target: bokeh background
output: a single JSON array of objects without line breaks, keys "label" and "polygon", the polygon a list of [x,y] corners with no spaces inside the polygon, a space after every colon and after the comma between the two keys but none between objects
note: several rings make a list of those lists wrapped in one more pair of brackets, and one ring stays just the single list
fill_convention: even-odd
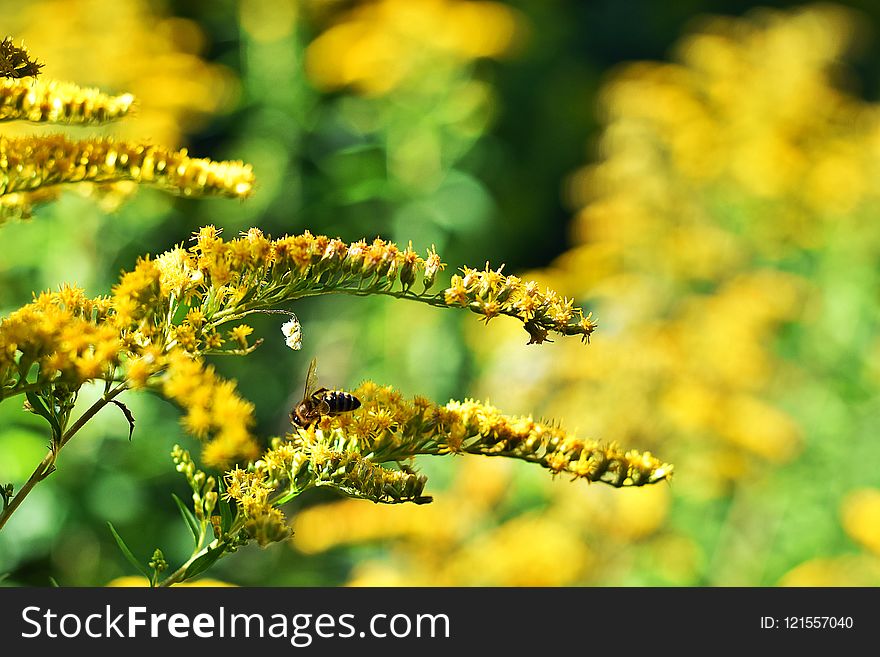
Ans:
[{"label": "bokeh background", "polygon": [[[308,230],[348,240],[381,236],[424,252],[433,244],[450,267],[491,265],[550,285],[596,315],[600,326],[588,347],[573,338],[530,347],[519,323],[498,319],[485,326],[472,315],[381,299],[316,299],[293,307],[303,324],[304,348],[298,354],[286,349],[275,317],[253,321],[265,344],[252,356],[215,363],[256,404],[261,437],[282,434],[313,355],[323,383],[350,388],[366,377],[439,402],[477,396],[513,413],[553,419],[583,435],[652,451],[677,467],[672,484],[629,490],[552,478],[535,466],[486,458],[426,458],[417,464],[428,476],[432,505],[387,507],[314,492],[286,507],[296,532],[289,544],[245,549],[219,562],[208,575],[240,585],[686,586],[877,585],[880,581],[880,339],[880,8],[875,2],[805,5],[792,3],[517,0],[271,0],[150,2],[146,0],[0,0],[5,31],[45,62],[44,75],[138,96],[137,114],[101,129],[70,129],[189,148],[193,155],[252,162],[259,182],[246,202],[178,199],[142,188],[131,198],[89,199],[73,190],[26,222],[0,228],[0,313],[24,305],[35,292],[72,281],[99,295],[142,254],[164,252],[210,222],[232,236],[254,225],[274,236]],[[169,453],[174,442],[199,450],[180,429],[178,409],[151,396],[130,394],[125,401],[138,419],[133,442],[123,415],[105,410],[64,450],[57,473],[37,487],[0,536],[0,576],[4,585],[103,585],[132,573],[105,525],[110,520],[143,562],[160,546],[171,563],[188,557],[190,536],[170,496],[187,497],[186,483],[172,468]],[[0,481],[21,484],[44,454],[47,437],[38,420],[12,401],[0,405]],[[45,128],[9,124],[3,134],[33,133]]]}]

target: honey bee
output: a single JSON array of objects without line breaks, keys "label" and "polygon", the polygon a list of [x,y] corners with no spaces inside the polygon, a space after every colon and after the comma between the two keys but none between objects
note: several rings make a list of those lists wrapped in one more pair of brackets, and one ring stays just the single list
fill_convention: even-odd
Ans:
[{"label": "honey bee", "polygon": [[317,380],[316,373],[317,361],[315,357],[311,362],[308,371],[302,400],[296,405],[290,414],[290,418],[294,424],[303,428],[307,428],[325,416],[332,416],[352,411],[360,407],[361,403],[359,399],[347,392],[338,390],[330,390],[326,388],[315,389]]}]

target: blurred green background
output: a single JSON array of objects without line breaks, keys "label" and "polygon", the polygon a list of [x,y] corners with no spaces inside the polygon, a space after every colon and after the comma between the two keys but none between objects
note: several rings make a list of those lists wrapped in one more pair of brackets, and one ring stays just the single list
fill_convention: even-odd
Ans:
[{"label": "blurred green background", "polygon": [[[471,315],[380,299],[314,299],[293,307],[303,324],[304,350],[291,353],[271,315],[252,322],[265,344],[249,357],[215,363],[256,404],[261,438],[283,433],[312,355],[324,384],[350,388],[366,377],[439,402],[476,396],[512,413],[551,418],[584,435],[649,450],[677,466],[673,483],[629,491],[556,479],[527,464],[471,457],[422,460],[434,505],[387,507],[312,493],[286,508],[296,532],[289,545],[245,549],[217,564],[208,575],[238,585],[639,585],[664,586],[875,585],[880,583],[880,491],[878,289],[880,266],[880,7],[870,2],[825,5],[731,2],[633,2],[409,0],[267,0],[168,2],[136,0],[1,1],[6,31],[46,64],[42,75],[138,96],[136,114],[99,130],[71,129],[188,148],[194,156],[252,162],[259,185],[247,202],[178,199],[145,188],[117,207],[70,192],[28,221],[0,228],[0,314],[26,304],[33,292],[74,282],[93,295],[105,293],[138,256],[185,243],[199,226],[214,223],[230,237],[254,225],[274,237],[308,230],[349,241],[380,236],[424,252],[434,244],[453,274],[459,266],[493,266],[549,284],[598,316],[599,327],[589,347],[573,339],[529,347],[519,323],[500,319],[484,326]],[[110,520],[143,562],[160,546],[173,564],[188,557],[190,538],[170,495],[187,496],[186,484],[170,464],[171,445],[199,448],[180,428],[177,408],[145,394],[125,398],[138,421],[132,443],[123,414],[104,411],[63,452],[57,473],[37,487],[0,535],[0,574],[4,585],[105,585],[131,573],[105,525]],[[43,455],[47,438],[39,420],[12,400],[0,406],[0,482],[23,483]],[[3,134],[32,133],[46,128],[9,124]]]}]

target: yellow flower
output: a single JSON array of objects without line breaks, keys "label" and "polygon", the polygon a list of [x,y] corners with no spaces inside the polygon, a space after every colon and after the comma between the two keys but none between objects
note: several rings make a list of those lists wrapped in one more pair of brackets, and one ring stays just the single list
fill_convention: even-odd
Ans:
[{"label": "yellow flower", "polygon": [[871,488],[852,491],[843,501],[841,510],[843,527],[852,538],[875,554],[880,556],[880,490]]},{"label": "yellow flower", "polygon": [[120,118],[128,113],[134,103],[134,96],[128,93],[116,96],[112,96],[93,88],[82,88],[74,84],[53,80],[1,79],[0,84],[0,121],[21,120],[33,122],[46,122],[56,124],[79,124],[102,123]]},{"label": "yellow flower", "polygon": [[501,56],[512,46],[517,32],[516,16],[510,8],[500,3],[451,0],[381,0],[359,6],[343,15],[337,24],[331,27],[310,44],[306,56],[306,72],[320,88],[331,89],[352,85],[360,92],[371,95],[383,95],[410,81],[424,69],[425,49],[432,52],[432,63]]},{"label": "yellow flower", "polygon": [[253,328],[247,325],[241,324],[231,329],[230,334],[231,338],[243,349],[247,349],[248,346],[247,341],[247,337],[253,333]]},{"label": "yellow flower", "polygon": [[834,558],[816,558],[805,561],[787,572],[778,582],[778,586],[795,587],[875,587],[880,585],[880,569],[876,560],[860,555],[853,555]]},{"label": "yellow flower", "polygon": [[246,197],[251,192],[254,179],[252,168],[241,162],[216,162],[206,159],[190,158],[186,149],[175,151],[152,145],[117,141],[107,138],[97,138],[74,141],[60,135],[49,135],[13,139],[0,137],[0,193],[31,192],[39,188],[66,183],[131,181],[152,185],[187,196],[198,196],[214,194],[238,198]]},{"label": "yellow flower", "polygon": [[202,361],[176,349],[168,355],[168,366],[162,377],[162,390],[164,395],[180,404],[188,412],[183,419],[184,426],[196,436],[207,440],[203,448],[202,460],[213,466],[223,467],[238,461],[247,461],[255,457],[258,451],[250,430],[254,422],[253,405],[238,396],[233,382],[223,380],[214,373],[214,369]]},{"label": "yellow flower", "polygon": [[[137,576],[124,576],[113,579],[105,585],[111,587],[146,587],[150,586],[150,582],[145,577]],[[196,580],[184,582],[172,585],[178,587],[230,587],[237,586],[221,580],[210,578],[204,578]]]}]

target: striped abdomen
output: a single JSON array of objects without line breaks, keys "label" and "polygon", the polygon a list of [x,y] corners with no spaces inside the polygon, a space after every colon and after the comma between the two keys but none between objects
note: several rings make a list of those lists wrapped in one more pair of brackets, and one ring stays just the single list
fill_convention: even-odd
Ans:
[{"label": "striped abdomen", "polygon": [[349,392],[334,390],[316,392],[315,397],[327,405],[327,414],[332,415],[353,411],[361,406],[360,400]]}]

